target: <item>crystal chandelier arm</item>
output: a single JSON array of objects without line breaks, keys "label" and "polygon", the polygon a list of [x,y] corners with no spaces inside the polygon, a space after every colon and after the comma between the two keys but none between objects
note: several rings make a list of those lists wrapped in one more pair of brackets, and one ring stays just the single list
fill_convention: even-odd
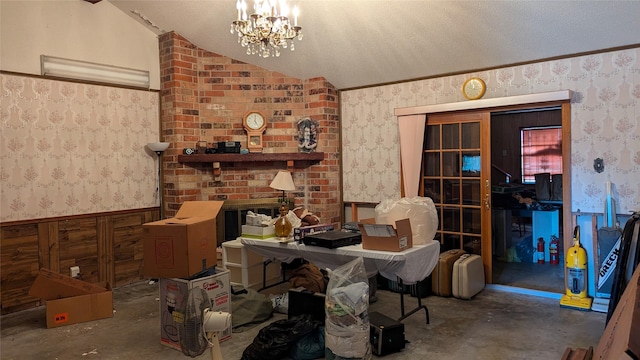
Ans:
[{"label": "crystal chandelier arm", "polygon": [[279,1],[280,13],[278,13],[278,4],[276,0],[254,0],[254,13],[246,17],[246,0],[237,0],[236,7],[238,19],[232,22],[231,29],[231,33],[238,32],[238,41],[243,47],[247,47],[247,54],[257,54],[262,57],[276,56],[280,56],[280,48],[288,48],[287,40],[291,41],[290,47],[291,51],[295,50],[293,40],[297,37],[300,41],[302,38],[301,27],[297,25],[299,10],[295,6],[293,12],[295,25],[291,26],[290,19],[288,18],[289,8],[284,0]]}]

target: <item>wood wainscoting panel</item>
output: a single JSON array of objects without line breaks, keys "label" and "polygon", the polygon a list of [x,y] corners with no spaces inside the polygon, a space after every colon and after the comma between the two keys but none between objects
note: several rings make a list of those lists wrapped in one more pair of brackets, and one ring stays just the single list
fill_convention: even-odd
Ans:
[{"label": "wood wainscoting panel", "polygon": [[89,218],[74,218],[67,220],[61,221],[59,225],[60,263],[60,273],[68,275],[72,266],[79,266],[82,280],[92,283],[96,283],[100,281],[98,274],[98,241],[97,236],[98,230],[97,226],[98,222],[96,216]]},{"label": "wood wainscoting panel", "polygon": [[[114,233],[113,224],[113,218],[119,215],[115,215],[113,216],[101,216],[97,218],[97,242],[98,248],[97,252],[98,262],[98,280],[102,282],[105,281],[110,283],[113,288],[115,285],[115,270],[114,266],[115,262],[114,255],[114,241],[113,237]],[[135,215],[132,214],[128,216],[134,217]]]},{"label": "wood wainscoting panel", "polygon": [[40,305],[39,299],[28,296],[28,292],[39,271],[39,247],[38,224],[33,223],[4,228],[2,228],[0,235],[1,240],[0,249],[1,262],[0,267],[0,285],[1,293],[0,298],[2,310],[2,315],[6,313],[8,309],[24,309]]},{"label": "wood wainscoting panel", "polygon": [[142,224],[151,221],[145,213],[136,213],[138,214],[118,215],[112,217],[113,243],[114,278],[109,280],[117,286],[125,285],[143,279],[142,274],[143,255]]},{"label": "wood wainscoting panel", "polygon": [[45,268],[68,276],[72,266],[79,266],[83,280],[92,283],[107,281],[113,288],[144,279],[142,272],[143,255],[142,224],[156,220],[160,217],[158,208],[149,208],[114,212],[32,220],[0,224],[0,305],[1,313],[5,314],[27,309],[42,305],[39,299],[29,296],[28,292],[40,269]]},{"label": "wood wainscoting panel", "polygon": [[59,272],[59,251],[58,232],[59,230],[58,225],[58,221],[50,221],[48,222],[42,222],[38,223],[39,253],[40,268],[46,268],[52,271]]}]

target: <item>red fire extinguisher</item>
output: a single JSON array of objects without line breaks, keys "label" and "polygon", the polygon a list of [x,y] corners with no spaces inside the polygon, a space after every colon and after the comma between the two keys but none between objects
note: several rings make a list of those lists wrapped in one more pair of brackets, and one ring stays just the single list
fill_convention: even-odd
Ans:
[{"label": "red fire extinguisher", "polygon": [[545,243],[543,238],[541,236],[539,239],[538,237],[537,248],[537,262],[540,264],[544,264],[545,261],[544,252]]},{"label": "red fire extinguisher", "polygon": [[559,263],[558,251],[559,245],[559,240],[556,236],[552,235],[551,240],[549,246],[550,264],[554,265],[558,265]]}]

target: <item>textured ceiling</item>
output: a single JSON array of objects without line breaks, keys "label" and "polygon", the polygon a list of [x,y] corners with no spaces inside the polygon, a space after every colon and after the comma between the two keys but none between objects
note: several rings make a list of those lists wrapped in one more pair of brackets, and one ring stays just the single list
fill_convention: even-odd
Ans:
[{"label": "textured ceiling", "polygon": [[290,5],[298,5],[300,9],[299,24],[303,27],[304,39],[296,42],[296,51],[284,50],[280,57],[263,59],[255,55],[248,55],[229,31],[231,22],[236,16],[235,0],[108,0],[114,5],[158,34],[169,31],[175,31],[203,49],[302,79],[324,77],[340,90],[497,67],[530,61],[640,44],[640,1],[433,1],[317,0],[289,0]]}]

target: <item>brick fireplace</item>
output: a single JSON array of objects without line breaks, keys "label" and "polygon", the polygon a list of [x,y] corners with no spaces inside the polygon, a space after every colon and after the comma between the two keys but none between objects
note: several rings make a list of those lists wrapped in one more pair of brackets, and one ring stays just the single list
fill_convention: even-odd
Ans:
[{"label": "brick fireplace", "polygon": [[[325,222],[340,223],[341,216],[339,98],[337,90],[323,78],[298,79],[219,55],[199,48],[178,34],[171,32],[159,37],[161,77],[161,140],[170,142],[171,146],[163,156],[162,172],[164,193],[164,213],[171,218],[184,201],[203,200],[235,200],[273,198],[281,194],[268,186],[279,169],[290,169],[297,189],[287,194],[299,205],[305,206]],[[275,161],[180,162],[179,158],[184,148],[195,147],[197,142],[240,141],[243,149],[247,147],[247,137],[242,125],[243,114],[251,110],[259,110],[267,116],[268,125],[263,138],[265,145],[264,154],[282,154]],[[320,161],[288,161],[286,154],[298,153],[297,122],[306,116],[319,122],[318,151],[324,154]],[[295,56],[294,52],[282,56]]]}]

